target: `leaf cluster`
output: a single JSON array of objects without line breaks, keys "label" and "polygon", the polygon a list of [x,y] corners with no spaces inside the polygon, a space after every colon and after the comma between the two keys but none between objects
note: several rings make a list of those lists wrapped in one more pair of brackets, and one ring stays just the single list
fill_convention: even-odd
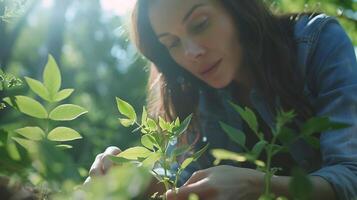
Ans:
[{"label": "leaf cluster", "polygon": [[[235,104],[231,103],[233,109],[239,113],[242,118],[258,139],[258,141],[250,150],[246,145],[246,134],[243,132],[223,122],[220,122],[220,127],[224,130],[231,140],[241,147],[245,151],[242,153],[237,153],[222,149],[213,149],[211,152],[215,159],[214,164],[219,164],[221,160],[232,160],[238,162],[245,162],[247,161],[253,163],[257,166],[257,169],[265,173],[265,191],[261,198],[262,199],[273,199],[274,197],[270,190],[270,178],[280,169],[275,167],[271,166],[271,161],[273,157],[282,152],[286,152],[293,143],[299,139],[303,139],[314,148],[319,148],[319,140],[315,135],[327,131],[342,129],[348,127],[348,125],[342,123],[330,121],[328,117],[313,117],[301,125],[299,132],[292,129],[288,126],[293,120],[296,114],[292,111],[286,112],[282,110],[278,110],[275,125],[271,130],[272,137],[268,139],[259,129],[257,118],[253,111],[247,107],[243,108]],[[293,177],[292,182],[292,188],[305,188],[305,191],[311,191],[303,186],[310,185],[307,178],[298,177],[303,173],[297,171]],[[259,160],[260,155],[264,151],[266,154],[266,161]],[[303,195],[297,194],[303,190],[297,189],[293,191],[295,195],[305,197],[310,195]]]},{"label": "leaf cluster", "polygon": [[[167,190],[171,188],[176,188],[179,176],[186,167],[192,162],[198,159],[207,148],[208,145],[188,157],[180,164],[177,173],[173,175],[175,176],[173,181],[169,172],[172,165],[178,162],[178,157],[193,151],[191,146],[183,146],[177,147],[176,143],[179,139],[188,129],[192,116],[191,114],[181,122],[177,117],[175,121],[169,122],[160,117],[156,120],[149,117],[144,106],[143,109],[140,122],[138,122],[137,115],[133,107],[125,101],[119,98],[116,98],[119,112],[124,116],[118,119],[122,125],[127,127],[135,124],[139,127],[134,130],[134,132],[140,130],[141,134],[141,146],[136,146],[128,149],[120,153],[118,156],[112,157],[112,160],[117,163],[124,163],[130,161],[135,161],[139,166],[143,166],[152,169],[152,172],[157,179],[164,184]],[[162,168],[165,174],[161,175],[154,170],[154,166]]]},{"label": "leaf cluster", "polygon": [[[28,126],[14,130],[19,135],[16,137],[12,137],[12,139],[29,151],[33,150],[37,142],[46,139],[50,141],[59,142],[71,141],[72,140],[81,139],[82,137],[77,131],[68,127],[62,126],[55,127],[50,130],[49,123],[51,121],[71,121],[88,112],[88,111],[80,106],[72,104],[64,104],[58,105],[59,102],[69,97],[74,90],[72,89],[64,89],[60,90],[61,84],[61,76],[60,71],[53,57],[49,55],[43,74],[43,82],[33,79],[29,77],[25,77],[25,81],[33,92],[44,100],[48,104],[47,107],[54,106],[51,110],[47,109],[44,105],[35,99],[27,96],[19,95],[5,98],[2,100],[22,113],[37,119],[46,120],[46,127],[34,126]],[[63,144],[57,144],[56,146],[60,148],[72,148],[72,146]]]}]

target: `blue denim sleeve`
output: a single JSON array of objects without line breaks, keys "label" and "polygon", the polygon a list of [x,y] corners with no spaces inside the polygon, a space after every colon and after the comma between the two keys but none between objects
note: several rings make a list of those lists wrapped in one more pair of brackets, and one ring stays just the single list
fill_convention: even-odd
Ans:
[{"label": "blue denim sleeve", "polygon": [[323,25],[315,47],[311,52],[311,61],[308,65],[307,72],[307,79],[315,92],[316,96],[312,102],[318,116],[329,116],[330,120],[350,124],[349,128],[336,131],[330,131],[322,133],[320,137],[320,144],[323,163],[322,168],[310,174],[313,176],[320,176],[329,182],[334,189],[339,199],[353,199],[357,197],[357,64],[356,57],[352,43],[342,28],[336,20],[329,20],[329,22]]}]

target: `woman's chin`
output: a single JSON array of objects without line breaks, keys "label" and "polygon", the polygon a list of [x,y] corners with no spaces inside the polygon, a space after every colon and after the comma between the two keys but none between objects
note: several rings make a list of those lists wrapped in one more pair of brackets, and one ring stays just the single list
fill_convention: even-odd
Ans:
[{"label": "woman's chin", "polygon": [[210,82],[205,82],[211,87],[217,89],[221,89],[227,87],[230,83],[230,81],[214,81]]}]

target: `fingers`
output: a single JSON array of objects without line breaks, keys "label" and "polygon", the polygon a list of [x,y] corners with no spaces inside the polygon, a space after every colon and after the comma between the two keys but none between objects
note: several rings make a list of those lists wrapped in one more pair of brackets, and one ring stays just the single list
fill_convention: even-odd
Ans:
[{"label": "fingers", "polygon": [[85,186],[91,182],[91,177],[89,175],[84,182],[83,185]]},{"label": "fingers", "polygon": [[183,187],[179,188],[177,192],[170,190],[166,193],[167,200],[185,200],[189,198],[190,194],[194,194],[193,193],[198,195],[200,199],[207,199],[213,197],[217,194],[217,192],[214,188],[209,186],[208,182],[208,178],[203,178],[201,180]]},{"label": "fingers", "polygon": [[113,164],[113,163],[110,159],[109,157],[110,155],[113,156],[118,154],[122,151],[119,148],[114,146],[111,146],[107,148],[103,154],[102,159],[101,157],[102,161],[102,169],[104,174],[106,173]]},{"label": "fingers", "polygon": [[92,165],[89,172],[89,176],[92,177],[97,176],[105,174],[104,173],[102,169],[101,162],[103,154],[104,153],[101,153],[96,156],[95,160]]},{"label": "fingers", "polygon": [[109,155],[116,155],[120,153],[122,151],[117,147],[113,146],[109,146],[103,153],[97,155],[90,169],[89,174],[90,177],[104,175],[113,164],[109,158]]},{"label": "fingers", "polygon": [[203,179],[203,178],[207,177],[207,174],[205,170],[200,170],[195,172],[194,172],[190,178],[182,185],[184,186],[188,186],[186,185],[192,184]]}]

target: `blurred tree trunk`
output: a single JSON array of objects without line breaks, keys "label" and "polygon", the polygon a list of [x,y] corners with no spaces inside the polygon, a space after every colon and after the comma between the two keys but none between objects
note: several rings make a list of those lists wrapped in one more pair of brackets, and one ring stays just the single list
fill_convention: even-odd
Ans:
[{"label": "blurred tree trunk", "polygon": [[[38,0],[33,0],[30,5],[26,10],[26,11],[21,17],[11,32],[9,30],[7,35],[6,28],[6,22],[2,20],[0,20],[0,65],[4,71],[6,71],[8,66],[8,63],[11,57],[12,50],[23,28],[24,27],[29,16],[39,2]],[[5,1],[0,1],[0,16],[3,16],[5,13]]]},{"label": "blurred tree trunk", "polygon": [[55,59],[58,63],[59,66],[60,64],[60,59],[62,51],[64,41],[65,25],[66,20],[65,19],[65,15],[68,8],[72,2],[71,0],[56,0],[53,6],[53,8],[49,26],[48,40],[47,45],[48,53],[50,53]]},{"label": "blurred tree trunk", "polygon": [[[0,67],[3,68],[3,59],[2,59],[4,54],[5,48],[4,50],[6,38],[5,26],[5,22],[0,18]],[[4,16],[5,14],[5,3],[4,1],[0,1],[0,16]]]}]

